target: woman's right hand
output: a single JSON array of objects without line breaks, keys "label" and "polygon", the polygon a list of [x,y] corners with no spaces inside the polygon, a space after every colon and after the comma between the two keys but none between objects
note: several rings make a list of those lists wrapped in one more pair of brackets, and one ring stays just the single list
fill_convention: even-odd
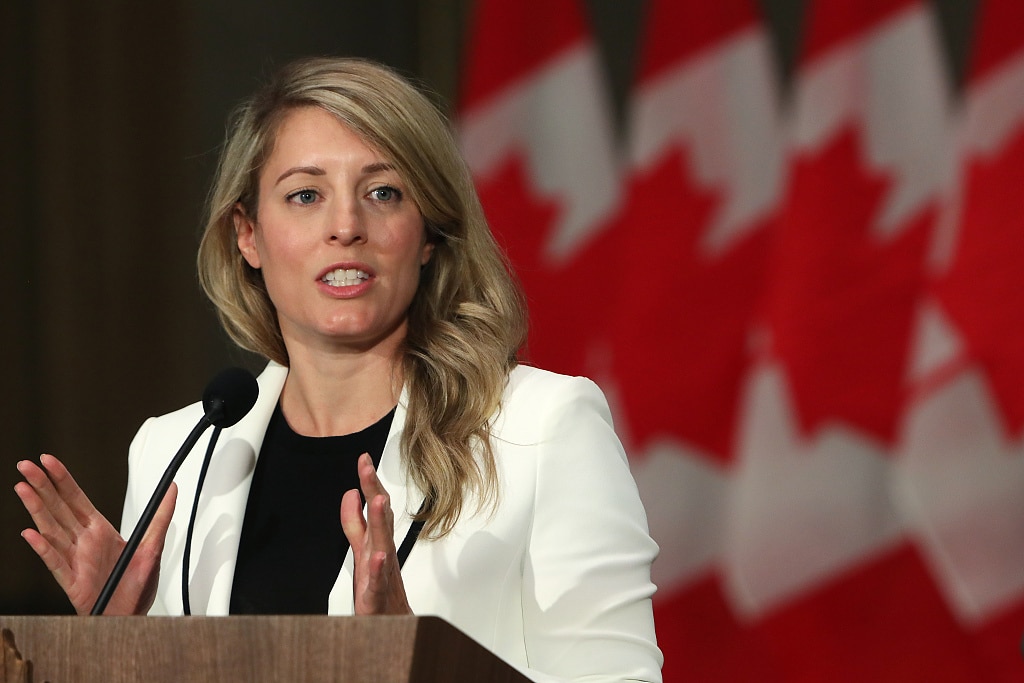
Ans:
[{"label": "woman's right hand", "polygon": [[[21,461],[16,466],[26,481],[16,484],[15,490],[37,527],[24,530],[22,535],[53,575],[79,614],[89,614],[126,543],[110,522],[99,513],[62,463],[53,455],[45,454],[40,457],[41,467],[30,461]],[[110,615],[146,614],[155,598],[162,550],[175,505],[176,485],[171,485],[104,613]]]}]

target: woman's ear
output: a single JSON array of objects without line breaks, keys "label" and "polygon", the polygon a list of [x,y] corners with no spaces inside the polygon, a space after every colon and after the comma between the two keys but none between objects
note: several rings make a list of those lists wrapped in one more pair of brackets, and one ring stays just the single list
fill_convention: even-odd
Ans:
[{"label": "woman's ear", "polygon": [[421,255],[421,267],[426,266],[430,260],[432,256],[435,246],[434,242],[430,241],[427,241],[424,246]]},{"label": "woman's ear", "polygon": [[430,261],[433,255],[435,248],[437,242],[441,239],[440,232],[436,230],[425,220],[421,216],[424,226],[424,242],[421,251],[421,257],[420,261],[421,269],[425,267]]},{"label": "woman's ear", "polygon": [[256,229],[255,221],[249,217],[242,204],[238,201],[233,208],[232,217],[236,234],[236,242],[239,250],[249,265],[257,270],[261,267],[261,262],[255,239]]}]

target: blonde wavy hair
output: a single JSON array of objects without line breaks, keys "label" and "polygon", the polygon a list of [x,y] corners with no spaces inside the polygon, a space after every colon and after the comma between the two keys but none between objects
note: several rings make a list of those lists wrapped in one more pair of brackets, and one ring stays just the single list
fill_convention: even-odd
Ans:
[{"label": "blonde wavy hair", "polygon": [[497,477],[489,426],[526,334],[526,315],[523,295],[487,224],[467,168],[446,119],[416,87],[387,67],[361,59],[311,58],[288,64],[238,109],[232,119],[209,200],[209,213],[198,255],[199,280],[228,334],[239,346],[287,366],[289,361],[276,314],[259,271],[248,265],[237,248],[233,216],[239,203],[249,217],[257,218],[259,174],[272,151],[278,126],[290,109],[319,106],[386,156],[406,183],[423,218],[428,240],[435,245],[409,310],[402,365],[408,395],[407,418],[400,448],[411,479],[425,494],[425,504],[418,514],[428,537],[442,537],[451,531],[471,493],[480,507],[497,502]]}]

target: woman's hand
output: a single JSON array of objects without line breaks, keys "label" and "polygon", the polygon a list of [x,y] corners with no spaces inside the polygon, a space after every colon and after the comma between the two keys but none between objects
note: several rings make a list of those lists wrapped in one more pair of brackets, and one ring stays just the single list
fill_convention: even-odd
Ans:
[{"label": "woman's hand", "polygon": [[[53,575],[79,614],[89,613],[126,543],[115,528],[99,513],[62,463],[53,455],[45,454],[40,457],[42,468],[30,461],[21,461],[16,466],[26,481],[17,483],[15,490],[37,527],[23,530],[22,535]],[[175,504],[176,487],[171,485],[104,613],[114,615],[145,614],[155,598],[161,553]]]},{"label": "woman's hand", "polygon": [[359,492],[353,488],[344,494],[341,505],[341,519],[343,530],[350,543],[354,561],[353,584],[354,614],[359,615],[382,614],[412,614],[405,591],[394,543],[394,519],[389,497],[378,478],[370,456],[364,453],[357,463],[360,485],[367,502],[367,514],[364,520]]}]

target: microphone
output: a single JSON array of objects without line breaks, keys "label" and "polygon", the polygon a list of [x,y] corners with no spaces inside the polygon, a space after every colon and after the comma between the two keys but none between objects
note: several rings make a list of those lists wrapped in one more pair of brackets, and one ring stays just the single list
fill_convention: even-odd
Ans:
[{"label": "microphone", "polygon": [[92,608],[91,615],[101,615],[106,607],[153,518],[177,471],[204,431],[211,426],[222,428],[234,425],[251,410],[258,396],[258,384],[250,372],[240,368],[227,368],[211,380],[204,391],[202,400],[204,414],[175,455],[165,471]]},{"label": "microphone", "polygon": [[203,392],[202,401],[206,419],[214,426],[221,428],[233,426],[249,412],[257,400],[259,389],[256,380],[249,371],[238,367],[234,367],[223,370],[211,380]]}]

